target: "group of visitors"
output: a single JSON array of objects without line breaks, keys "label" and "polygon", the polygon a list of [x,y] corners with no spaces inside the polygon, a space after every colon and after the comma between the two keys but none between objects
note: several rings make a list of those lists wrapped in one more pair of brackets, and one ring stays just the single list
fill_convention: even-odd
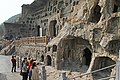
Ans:
[{"label": "group of visitors", "polygon": [[[22,76],[22,80],[28,80],[26,79],[33,80],[39,80],[39,71],[38,67],[39,63],[36,62],[36,60],[30,58],[26,59],[28,58],[26,56],[22,61],[22,62],[20,70],[20,75]],[[13,72],[13,69],[15,73],[16,71],[16,57],[14,56],[13,55],[11,60],[12,62],[12,71],[10,72]]]}]

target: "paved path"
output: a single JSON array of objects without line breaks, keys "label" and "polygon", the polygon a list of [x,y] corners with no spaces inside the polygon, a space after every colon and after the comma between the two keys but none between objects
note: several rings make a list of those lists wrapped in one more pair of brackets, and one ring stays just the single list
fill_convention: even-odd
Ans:
[{"label": "paved path", "polygon": [[[6,56],[0,55],[0,80],[18,80],[22,80],[20,75],[19,74],[19,70],[16,71],[18,72],[12,73],[11,72],[11,63],[10,59],[11,61],[11,56]],[[7,78],[8,79],[6,79],[6,78]]]}]

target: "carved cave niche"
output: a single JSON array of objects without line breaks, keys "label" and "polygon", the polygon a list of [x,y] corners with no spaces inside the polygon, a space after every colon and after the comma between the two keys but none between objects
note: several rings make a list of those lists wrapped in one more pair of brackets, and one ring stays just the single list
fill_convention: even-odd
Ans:
[{"label": "carved cave niche", "polygon": [[39,61],[44,62],[44,55],[41,55],[41,60]]},{"label": "carved cave niche", "polygon": [[[112,60],[112,59],[108,57],[103,56],[101,57],[96,57],[93,65],[92,71],[93,71],[107,67],[112,65],[116,63],[116,62]],[[113,68],[110,68],[100,71],[97,72],[92,74],[93,76],[93,80],[97,80],[102,78],[109,77],[111,75],[112,69],[115,67],[111,67]]]},{"label": "carved cave niche", "polygon": [[119,55],[117,54],[119,54],[120,46],[120,40],[114,40],[110,41],[105,49],[107,49],[105,50],[111,54]]},{"label": "carved cave niche", "polygon": [[52,66],[52,59],[50,55],[47,55],[47,66]]},{"label": "carved cave niche", "polygon": [[[81,61],[82,63],[83,64],[87,66],[88,67],[89,67],[91,60],[92,56],[92,52],[91,49],[92,51],[91,45],[88,40],[84,39],[80,37],[76,37],[75,39],[74,37],[75,45],[73,46],[77,46],[75,48],[76,52],[82,52],[78,54],[80,55],[81,53],[82,55],[83,60],[82,58],[83,61]],[[81,51],[78,50],[78,48],[81,48]],[[78,46],[80,47],[77,47]]]},{"label": "carved cave niche", "polygon": [[91,16],[88,20],[93,23],[98,23],[101,17],[101,15],[100,10],[101,12],[101,7],[98,5],[96,5],[93,9],[91,15]]},{"label": "carved cave niche", "polygon": [[[85,40],[79,37],[70,37],[62,41],[63,47],[64,48],[63,53],[63,60],[62,67],[64,70],[79,71],[82,69],[85,69],[81,72],[86,72],[90,65],[92,57],[91,46],[88,40]],[[73,68],[73,65],[77,65],[75,66]]]},{"label": "carved cave niche", "polygon": [[37,36],[40,36],[40,25],[38,25],[37,28]]},{"label": "carved cave niche", "polygon": [[119,22],[120,18],[118,17],[115,17],[111,18],[108,22],[108,23],[106,31],[108,33],[114,34],[118,34],[118,29],[120,28],[119,25],[120,20]]},{"label": "carved cave niche", "polygon": [[50,35],[51,39],[52,38],[57,36],[56,32],[57,33],[56,27],[57,21],[58,20],[52,20],[50,23],[49,27]]},{"label": "carved cave niche", "polygon": [[53,52],[56,52],[57,50],[57,46],[55,45],[53,45]]},{"label": "carved cave niche", "polygon": [[75,6],[75,0],[73,3],[73,6]]},{"label": "carved cave niche", "polygon": [[48,49],[49,52],[51,48],[51,47],[46,48]]},{"label": "carved cave niche", "polygon": [[102,29],[100,28],[94,28],[93,31],[93,39],[96,41],[100,41],[102,36]]},{"label": "carved cave niche", "polygon": [[115,3],[114,5],[113,12],[114,13],[118,12],[118,7]]},{"label": "carved cave niche", "polygon": [[57,5],[57,0],[54,0],[53,2],[53,6]]},{"label": "carved cave niche", "polygon": [[64,8],[64,6],[65,6],[63,1],[60,1],[58,4],[57,8],[60,9]]},{"label": "carved cave niche", "polygon": [[54,13],[58,10],[57,9],[55,6],[53,9],[53,13]]},{"label": "carved cave niche", "polygon": [[119,5],[120,1],[118,0],[114,0],[113,13],[119,12],[120,10],[120,3]]}]

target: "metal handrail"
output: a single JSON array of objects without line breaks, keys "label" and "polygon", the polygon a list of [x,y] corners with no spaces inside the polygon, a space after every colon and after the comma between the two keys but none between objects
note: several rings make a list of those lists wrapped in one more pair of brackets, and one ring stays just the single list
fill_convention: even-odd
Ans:
[{"label": "metal handrail", "polygon": [[112,77],[108,77],[99,79],[97,80],[106,80],[111,78],[115,78],[115,76],[110,76]]},{"label": "metal handrail", "polygon": [[73,79],[84,76],[90,74],[98,72],[112,67],[116,66],[116,64],[112,65],[111,65],[97,70],[91,71],[93,72],[84,73],[79,76],[77,76],[70,79]]}]

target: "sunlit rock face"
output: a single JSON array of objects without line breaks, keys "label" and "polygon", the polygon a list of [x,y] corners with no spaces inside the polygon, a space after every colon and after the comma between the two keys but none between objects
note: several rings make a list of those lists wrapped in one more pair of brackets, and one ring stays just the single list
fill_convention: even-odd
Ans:
[{"label": "sunlit rock face", "polygon": [[[88,72],[101,68],[106,67],[110,65],[115,64],[115,62],[118,58],[118,54],[120,47],[120,39],[119,41],[120,35],[120,1],[118,0],[35,0],[34,2],[28,5],[23,5],[22,8],[22,16],[20,20],[20,23],[26,24],[29,30],[29,35],[43,36],[47,36],[49,37],[49,41],[46,47],[46,50],[43,56],[42,54],[41,57],[43,62],[43,57],[46,65],[50,65],[56,68],[57,69],[62,70],[77,71],[82,73],[87,72]],[[87,76],[85,79],[93,78],[95,80],[99,78],[111,76],[113,76],[116,74],[113,74],[115,70],[114,68],[110,68],[107,72],[107,74],[104,70],[102,75],[101,76],[101,72]],[[100,64],[98,65],[95,64]]]}]

